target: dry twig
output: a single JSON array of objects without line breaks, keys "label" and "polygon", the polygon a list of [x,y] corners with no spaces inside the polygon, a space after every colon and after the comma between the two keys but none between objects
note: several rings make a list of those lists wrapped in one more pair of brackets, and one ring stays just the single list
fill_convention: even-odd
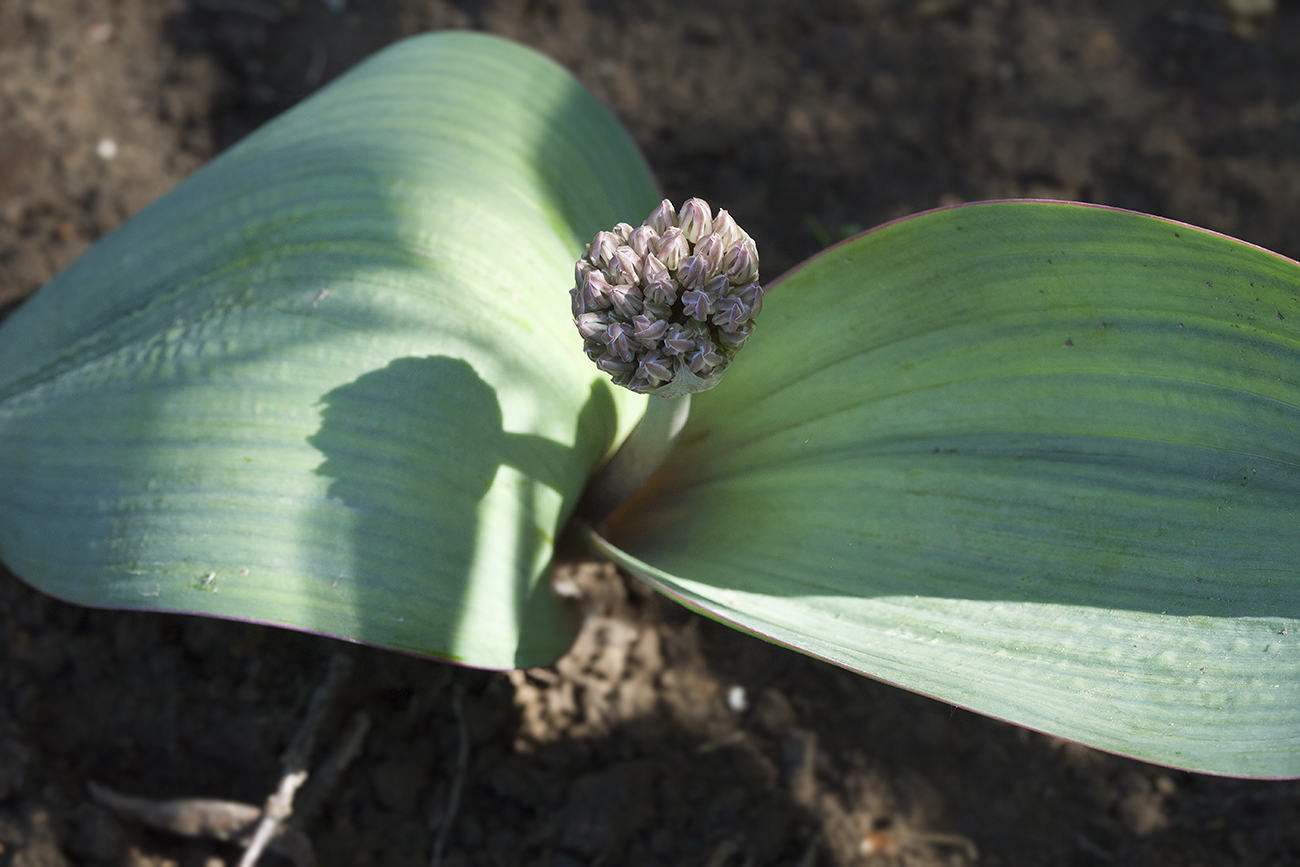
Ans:
[{"label": "dry twig", "polygon": [[283,773],[276,791],[268,799],[257,829],[238,867],[254,867],[263,850],[276,833],[281,823],[291,815],[293,799],[296,791],[308,777],[307,765],[322,721],[339,688],[351,670],[351,659],[344,654],[338,652],[331,658],[329,671],[325,679],[314,692],[305,717],[293,739],[282,756]]},{"label": "dry twig", "polygon": [[[252,867],[267,848],[290,859],[298,867],[315,867],[316,861],[310,841],[300,830],[284,823],[292,813],[294,794],[308,777],[307,767],[321,724],[351,668],[350,658],[340,653],[332,657],[328,674],[312,695],[304,720],[282,756],[283,773],[280,782],[264,807],[223,800],[194,798],[156,800],[128,796],[92,782],[87,785],[93,797],[121,817],[177,834],[235,842],[246,847],[239,867]],[[355,715],[341,741],[321,767],[318,777],[304,801],[300,819],[313,814],[341,773],[359,752],[370,723],[364,711]]]}]

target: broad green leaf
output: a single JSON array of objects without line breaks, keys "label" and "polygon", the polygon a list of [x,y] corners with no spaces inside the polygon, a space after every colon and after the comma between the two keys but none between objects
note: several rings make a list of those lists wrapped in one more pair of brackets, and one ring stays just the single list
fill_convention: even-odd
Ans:
[{"label": "broad green leaf", "polygon": [[99,244],[16,312],[0,330],[0,556],[16,573],[46,592],[89,605],[176,610],[263,621],[495,667],[544,663],[567,648],[570,627],[541,577],[557,534],[592,468],[635,422],[645,399],[615,391],[582,354],[568,313],[573,261],[596,230],[647,214],[659,198],[643,160],[612,116],[565,71],[530,50],[482,35],[451,33],[411,39],[382,53],[239,144]]},{"label": "broad green leaf", "polygon": [[833,248],[781,280],[767,296],[757,330],[719,388],[697,396],[679,445],[659,474],[610,521],[607,550],[628,567],[705,613],[835,663],[985,714],[1141,759],[1218,774],[1300,777],[1300,265],[1241,242],[1152,217],[1065,203],[1003,202],[940,210],[894,223]]}]

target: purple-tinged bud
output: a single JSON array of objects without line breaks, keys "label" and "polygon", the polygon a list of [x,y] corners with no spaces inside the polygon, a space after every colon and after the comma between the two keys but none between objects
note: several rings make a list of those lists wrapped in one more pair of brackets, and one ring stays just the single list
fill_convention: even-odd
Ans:
[{"label": "purple-tinged bud", "polygon": [[569,290],[571,301],[571,311],[573,316],[576,317],[584,312],[585,307],[582,301],[582,294],[581,289],[575,286]]},{"label": "purple-tinged bud", "polygon": [[710,336],[710,330],[708,326],[705,322],[687,319],[683,324],[683,330],[698,342],[704,342],[708,340]]},{"label": "purple-tinged bud", "polygon": [[642,258],[642,265],[643,287],[660,278],[671,276],[667,267],[653,252],[649,252]]},{"label": "purple-tinged bud", "polygon": [[666,322],[672,322],[672,308],[665,304],[652,304],[646,301],[645,310],[646,316],[652,316]]},{"label": "purple-tinged bud", "polygon": [[661,234],[655,245],[654,254],[669,270],[677,270],[683,258],[690,254],[690,247],[688,242],[680,229],[675,227],[671,227]]},{"label": "purple-tinged bud", "polygon": [[580,287],[583,285],[586,275],[597,268],[584,258],[579,258],[575,264],[575,286]]},{"label": "purple-tinged bud", "polygon": [[666,322],[670,321],[673,314],[672,305],[661,304],[645,300],[643,303],[643,311],[645,315],[664,320]]},{"label": "purple-tinged bud", "polygon": [[633,333],[631,327],[621,322],[614,322],[608,326],[602,338],[608,349],[610,355],[629,362],[635,359],[635,348],[632,343]]},{"label": "purple-tinged bud", "polygon": [[696,344],[693,338],[681,325],[674,323],[669,325],[663,339],[664,352],[669,355],[680,355],[692,352],[695,348]]},{"label": "purple-tinged bud", "polygon": [[641,360],[636,374],[637,378],[642,379],[652,388],[673,378],[673,365],[670,359],[658,352],[650,352]]},{"label": "purple-tinged bud", "polygon": [[626,244],[634,228],[630,224],[623,222],[616,224],[613,230],[613,234],[618,238],[620,244]]},{"label": "purple-tinged bud", "polygon": [[721,266],[725,250],[721,237],[715,233],[711,233],[700,240],[695,247],[694,254],[706,261],[709,272],[717,272]]},{"label": "purple-tinged bud", "polygon": [[648,253],[643,264],[643,295],[647,302],[665,305],[672,305],[676,300],[679,287],[670,275],[668,268],[652,253]]},{"label": "purple-tinged bud", "polygon": [[592,242],[588,247],[587,258],[592,265],[602,269],[607,267],[620,243],[619,239],[614,233],[603,231],[597,233]]},{"label": "purple-tinged bud", "polygon": [[713,233],[719,235],[723,243],[724,248],[729,248],[736,243],[749,237],[737,224],[726,209],[720,209],[713,222]]},{"label": "purple-tinged bud", "polygon": [[739,296],[727,295],[718,300],[717,311],[713,318],[713,322],[725,331],[735,331],[750,319],[750,309]]},{"label": "purple-tinged bud", "polygon": [[758,273],[758,257],[756,249],[752,240],[746,239],[727,249],[720,265],[725,272],[729,281],[734,285],[741,285],[754,281]]},{"label": "purple-tinged bud", "polygon": [[751,310],[750,317],[754,318],[758,316],[762,308],[762,299],[764,292],[763,287],[757,283],[753,283],[740,289],[735,292],[746,304]]},{"label": "purple-tinged bud", "polygon": [[688,290],[682,294],[681,299],[686,313],[693,318],[702,322],[707,320],[716,310],[716,302],[704,290]]},{"label": "purple-tinged bud", "polygon": [[655,243],[660,235],[651,227],[646,224],[635,229],[630,236],[628,243],[639,257],[643,258],[653,252]]},{"label": "purple-tinged bud", "polygon": [[688,362],[690,370],[695,374],[703,376],[718,366],[724,363],[725,359],[716,350],[711,342],[706,342],[689,355]]},{"label": "purple-tinged bud", "polygon": [[679,288],[673,279],[666,275],[649,283],[643,291],[646,302],[670,308],[677,298]]},{"label": "purple-tinged bud", "polygon": [[611,287],[601,271],[593,270],[587,274],[582,287],[581,296],[584,311],[590,311],[609,308],[611,306],[610,293]]},{"label": "purple-tinged bud", "polygon": [[716,274],[708,279],[705,283],[702,289],[716,304],[723,295],[727,294],[730,288],[727,278],[724,274]]},{"label": "purple-tinged bud", "polygon": [[639,290],[632,286],[618,285],[610,288],[609,297],[616,315],[628,322],[636,315],[643,311],[643,302]]},{"label": "purple-tinged bud", "polygon": [[606,332],[609,327],[609,322],[600,313],[583,313],[573,320],[584,340],[596,340],[601,338]]},{"label": "purple-tinged bud", "polygon": [[633,318],[634,338],[644,347],[651,350],[655,349],[669,327],[668,321],[641,314]]},{"label": "purple-tinged bud", "polygon": [[684,204],[679,215],[678,224],[687,240],[693,245],[712,231],[712,220],[710,207],[704,200],[697,198],[691,198]]},{"label": "purple-tinged bud", "polygon": [[706,261],[698,256],[690,256],[683,258],[676,271],[677,280],[686,289],[697,289],[702,288],[705,282],[710,275]]},{"label": "purple-tinged bud", "polygon": [[633,374],[637,366],[635,362],[618,360],[609,356],[604,356],[596,361],[598,366],[607,373],[612,375],[623,374]]},{"label": "purple-tinged bud", "polygon": [[630,246],[620,246],[616,250],[614,255],[610,262],[609,268],[614,278],[615,283],[622,284],[635,285],[640,282],[640,275],[642,264],[640,258]]},{"label": "purple-tinged bud", "polygon": [[756,324],[750,319],[737,328],[723,330],[718,333],[717,339],[720,346],[725,350],[734,354],[742,347],[747,339],[753,332]]},{"label": "purple-tinged bud", "polygon": [[661,236],[670,228],[678,226],[676,210],[670,200],[665,199],[654,210],[643,224],[654,229],[657,234]]}]

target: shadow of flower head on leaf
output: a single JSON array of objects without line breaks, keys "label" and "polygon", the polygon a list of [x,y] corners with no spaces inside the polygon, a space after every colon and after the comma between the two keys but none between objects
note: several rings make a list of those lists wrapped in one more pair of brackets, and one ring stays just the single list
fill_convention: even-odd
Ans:
[{"label": "shadow of flower head on leaf", "polygon": [[576,623],[543,581],[555,533],[573,507],[587,474],[613,440],[613,401],[604,382],[594,385],[581,413],[572,448],[540,435],[506,432],[497,392],[463,359],[439,356],[400,358],[324,395],[321,428],[307,440],[326,457],[315,473],[331,479],[327,496],[349,514],[347,538],[321,538],[321,548],[343,553],[337,581],[353,609],[358,639],[451,659],[500,658],[502,667],[549,663],[568,647]]}]

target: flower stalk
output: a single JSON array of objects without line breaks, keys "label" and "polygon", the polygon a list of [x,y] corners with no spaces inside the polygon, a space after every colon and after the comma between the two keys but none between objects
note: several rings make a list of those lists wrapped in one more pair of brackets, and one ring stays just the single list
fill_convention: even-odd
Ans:
[{"label": "flower stalk", "polygon": [[688,419],[691,398],[689,393],[675,398],[650,397],[641,420],[619,449],[604,466],[599,469],[587,485],[577,511],[578,515],[588,520],[599,521],[609,516],[643,486],[664,462],[672,446]]}]

